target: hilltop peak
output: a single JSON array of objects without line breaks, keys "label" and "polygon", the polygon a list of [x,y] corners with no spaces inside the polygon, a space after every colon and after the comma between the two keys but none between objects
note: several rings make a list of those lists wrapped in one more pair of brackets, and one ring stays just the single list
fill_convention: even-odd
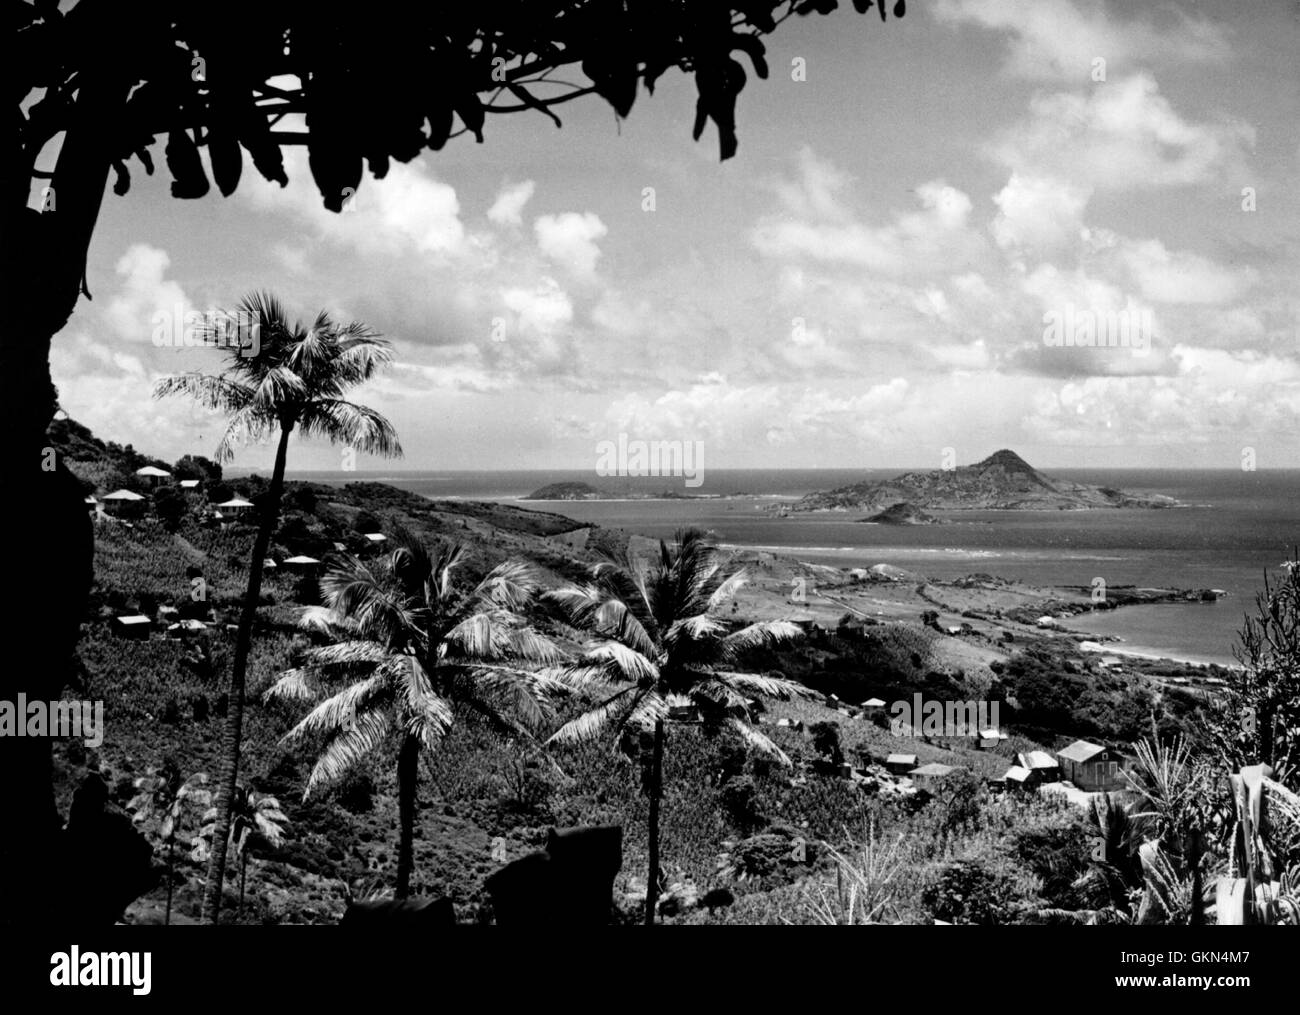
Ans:
[{"label": "hilltop peak", "polygon": [[1020,471],[1031,472],[1036,471],[1027,462],[1011,449],[1000,449],[974,466],[981,469],[995,466],[999,466],[1009,471]]}]

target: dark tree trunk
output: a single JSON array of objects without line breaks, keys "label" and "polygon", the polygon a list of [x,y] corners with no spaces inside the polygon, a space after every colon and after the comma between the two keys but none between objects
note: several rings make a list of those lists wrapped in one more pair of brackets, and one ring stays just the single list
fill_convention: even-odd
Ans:
[{"label": "dark tree trunk", "polygon": [[[71,315],[79,297],[91,237],[105,189],[111,159],[110,138],[127,91],[108,46],[103,67],[87,73],[50,184],[55,206],[43,213],[27,208],[32,162],[38,153],[10,148],[0,165],[0,232],[4,236],[0,283],[11,320],[0,336],[0,369],[9,447],[7,484],[24,495],[3,498],[0,519],[5,531],[24,533],[11,549],[13,570],[22,580],[8,583],[0,601],[7,629],[40,648],[47,665],[0,667],[0,697],[12,701],[22,692],[30,700],[57,700],[71,676],[75,648],[92,575],[93,533],[78,484],[60,460],[51,472],[44,449],[57,398],[49,369],[49,346]],[[50,739],[3,736],[0,740],[0,810],[13,833],[0,836],[0,874],[8,887],[0,925],[71,919],[99,910],[85,891],[65,890],[66,898],[54,898],[78,860],[68,856],[53,792]],[[110,883],[92,887],[92,892],[109,894],[121,888]]]},{"label": "dark tree trunk", "polygon": [[245,897],[246,870],[248,862],[248,854],[246,850],[241,854],[241,859],[239,889],[239,900],[237,913],[237,917],[242,917],[244,907]]},{"label": "dark tree trunk", "polygon": [[272,478],[267,496],[262,506],[262,515],[250,562],[248,585],[239,623],[228,691],[228,708],[223,735],[222,769],[214,803],[217,813],[202,909],[203,922],[215,924],[219,917],[234,798],[238,781],[245,693],[245,678],[263,573],[263,566],[278,516],[283,488],[288,443],[293,424],[282,424]]},{"label": "dark tree trunk", "polygon": [[402,899],[408,898],[414,865],[413,854],[413,844],[417,802],[416,798],[420,741],[414,734],[407,733],[402,742],[398,763],[399,823],[399,847],[395,898]]},{"label": "dark tree trunk", "polygon": [[662,763],[665,737],[663,720],[659,719],[655,725],[650,785],[649,820],[649,852],[646,907],[644,923],[648,926],[654,926],[659,889],[659,822],[660,800],[662,793]]},{"label": "dark tree trunk", "polygon": [[166,904],[164,926],[170,925],[170,917],[172,908],[174,871],[173,857],[174,851],[174,838],[168,840],[167,867],[167,885]]}]

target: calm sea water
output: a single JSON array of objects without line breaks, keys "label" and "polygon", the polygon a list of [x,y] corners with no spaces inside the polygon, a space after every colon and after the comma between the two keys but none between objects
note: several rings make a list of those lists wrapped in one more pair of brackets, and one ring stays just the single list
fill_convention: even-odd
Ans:
[{"label": "calm sea water", "polygon": [[[1188,507],[1163,510],[960,512],[948,514],[953,525],[907,527],[860,524],[852,514],[779,515],[768,508],[782,500],[863,480],[888,478],[901,470],[708,470],[701,487],[685,491],[680,480],[644,477],[616,481],[653,494],[666,489],[731,499],[524,502],[521,506],[562,513],[577,520],[665,538],[689,524],[712,530],[722,544],[773,549],[808,561],[846,567],[890,563],[936,578],[952,578],[979,571],[1041,585],[1088,585],[1098,576],[1111,585],[1223,589],[1230,596],[1215,603],[1134,607],[1071,621],[1077,629],[1123,637],[1127,647],[1182,658],[1231,663],[1235,634],[1265,575],[1280,576],[1280,564],[1300,541],[1300,470],[1240,471],[1052,470],[1059,478],[1173,496]],[[291,478],[333,483],[380,480],[427,497],[513,501],[549,483],[564,481],[603,482],[587,472],[516,472],[294,473]]]}]

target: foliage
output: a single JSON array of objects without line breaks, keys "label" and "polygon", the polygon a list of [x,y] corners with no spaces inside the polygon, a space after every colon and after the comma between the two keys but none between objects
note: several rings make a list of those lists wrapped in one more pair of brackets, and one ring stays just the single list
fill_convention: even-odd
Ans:
[{"label": "foliage", "polygon": [[1266,764],[1273,770],[1277,781],[1293,790],[1300,789],[1300,554],[1293,553],[1280,580],[1271,580],[1266,573],[1263,591],[1256,595],[1255,615],[1246,617],[1234,652],[1243,669],[1228,672],[1225,694],[1206,719],[1205,732],[1225,772],[1236,772],[1247,765]]}]

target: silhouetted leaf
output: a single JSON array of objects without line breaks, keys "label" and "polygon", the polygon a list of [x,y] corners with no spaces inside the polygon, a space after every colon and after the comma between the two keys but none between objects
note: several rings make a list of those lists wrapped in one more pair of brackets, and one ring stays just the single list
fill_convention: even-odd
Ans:
[{"label": "silhouetted leaf", "polygon": [[201,158],[193,140],[184,129],[171,131],[165,151],[167,166],[173,177],[171,193],[174,198],[193,199],[203,197],[208,193],[210,186],[202,165]]}]

